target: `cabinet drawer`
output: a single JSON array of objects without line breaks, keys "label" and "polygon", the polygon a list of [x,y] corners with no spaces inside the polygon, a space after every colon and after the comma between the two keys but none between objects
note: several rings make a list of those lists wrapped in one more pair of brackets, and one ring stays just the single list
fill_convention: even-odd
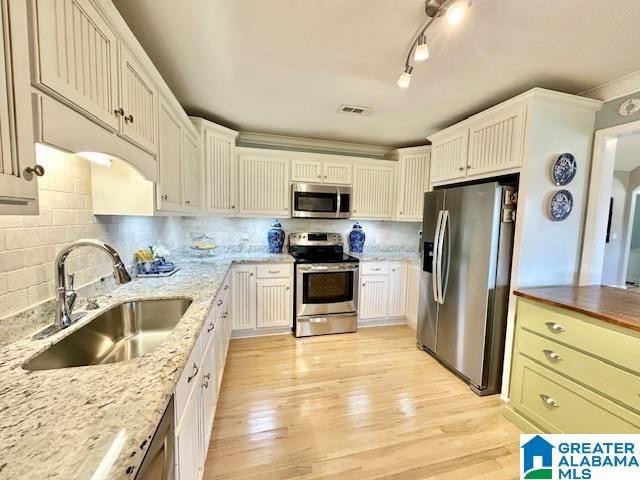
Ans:
[{"label": "cabinet drawer", "polygon": [[372,274],[376,275],[385,274],[389,274],[389,264],[380,262],[366,262],[362,263],[360,267],[362,275]]},{"label": "cabinet drawer", "polygon": [[201,368],[202,358],[201,342],[196,342],[193,349],[176,386],[175,393],[175,417],[178,425],[180,425],[185,410],[192,392],[198,381],[198,374]]},{"label": "cabinet drawer", "polygon": [[517,349],[523,355],[537,361],[549,368],[572,378],[636,410],[640,412],[640,376],[635,375],[547,338],[538,335],[522,329],[518,333],[518,342]]},{"label": "cabinet drawer", "polygon": [[570,313],[560,309],[521,299],[518,302],[518,322],[520,327],[556,341],[565,344],[636,372],[640,372],[640,335],[630,331],[610,325],[583,315]]},{"label": "cabinet drawer", "polygon": [[215,328],[219,328],[221,316],[227,313],[229,309],[229,283],[226,277],[215,299],[208,317],[202,328],[200,336],[200,341],[202,352],[206,352]]},{"label": "cabinet drawer", "polygon": [[585,388],[539,365],[520,354],[516,354],[512,400],[514,408],[519,411],[548,432],[557,433],[638,433],[640,426],[640,417]]},{"label": "cabinet drawer", "polygon": [[257,265],[257,278],[287,278],[291,277],[291,264],[269,264],[265,265]]}]

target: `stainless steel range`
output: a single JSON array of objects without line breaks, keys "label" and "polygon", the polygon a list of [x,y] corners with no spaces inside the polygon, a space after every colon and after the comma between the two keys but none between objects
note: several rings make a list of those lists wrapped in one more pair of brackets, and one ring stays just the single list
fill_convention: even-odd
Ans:
[{"label": "stainless steel range", "polygon": [[296,337],[352,332],[357,330],[358,285],[359,269],[358,259],[343,252],[343,236],[338,233],[329,233],[309,232],[307,233],[290,233],[288,243],[288,251],[295,259],[295,314],[294,333]]}]

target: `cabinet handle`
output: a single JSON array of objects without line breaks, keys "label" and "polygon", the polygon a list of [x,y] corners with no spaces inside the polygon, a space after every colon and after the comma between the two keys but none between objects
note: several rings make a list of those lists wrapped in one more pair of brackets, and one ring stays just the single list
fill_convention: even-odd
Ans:
[{"label": "cabinet handle", "polygon": [[549,396],[544,394],[540,394],[540,397],[545,404],[546,405],[555,408],[559,408],[559,406],[555,399]]},{"label": "cabinet handle", "polygon": [[382,269],[378,267],[379,268],[373,268],[370,270],[375,271],[379,271]]},{"label": "cabinet handle", "polygon": [[123,116],[125,112],[124,112],[123,108],[119,108],[114,110],[114,113],[116,117],[121,116]]},{"label": "cabinet handle", "polygon": [[280,270],[269,270],[269,272],[268,270],[269,274],[276,274],[280,273]]},{"label": "cabinet handle", "polygon": [[317,175],[317,178],[322,178],[322,176],[321,175]]},{"label": "cabinet handle", "polygon": [[401,211],[398,213],[402,215],[403,213],[403,211]]},{"label": "cabinet handle", "polygon": [[325,180],[327,177],[327,175],[324,175]]},{"label": "cabinet handle", "polygon": [[221,306],[223,304],[223,300],[222,299],[218,300],[217,305],[217,306]]},{"label": "cabinet handle", "polygon": [[24,174],[25,178],[27,181],[31,181],[34,175],[38,177],[42,177],[45,173],[45,171],[44,167],[38,164],[33,165],[35,166],[30,166],[25,168],[24,170]]},{"label": "cabinet handle", "polygon": [[564,332],[565,328],[560,324],[555,322],[546,322],[545,324],[552,332],[557,333]]},{"label": "cabinet handle", "polygon": [[561,361],[562,359],[559,354],[551,350],[546,349],[542,351],[548,359],[555,361]]},{"label": "cabinet handle", "polygon": [[210,373],[208,373],[202,378],[205,380],[202,385],[204,389],[208,388],[209,382],[209,380],[211,377]]},{"label": "cabinet handle", "polygon": [[193,367],[193,371],[192,375],[187,378],[187,383],[190,383],[193,378],[198,374],[199,370],[199,368],[195,362],[194,361]]},{"label": "cabinet handle", "polygon": [[471,165],[467,165],[466,167],[467,169],[471,169],[473,167]]},{"label": "cabinet handle", "polygon": [[358,211],[354,209],[353,212],[354,213],[356,213]]},{"label": "cabinet handle", "polygon": [[162,195],[161,198],[162,200],[166,200],[168,199],[168,195],[166,194]]},{"label": "cabinet handle", "polygon": [[190,200],[186,200],[185,202],[188,206],[190,204]]},{"label": "cabinet handle", "polygon": [[208,327],[207,329],[207,333],[211,332],[214,328],[214,324],[215,323],[211,322]]},{"label": "cabinet handle", "polygon": [[134,121],[134,119],[132,115],[131,114],[129,115],[124,117],[125,122],[133,123]]},{"label": "cabinet handle", "polygon": [[225,284],[223,288],[224,290],[228,290],[229,289],[229,285],[227,284]]},{"label": "cabinet handle", "polygon": [[459,167],[459,171],[463,171],[466,169],[463,167]]}]

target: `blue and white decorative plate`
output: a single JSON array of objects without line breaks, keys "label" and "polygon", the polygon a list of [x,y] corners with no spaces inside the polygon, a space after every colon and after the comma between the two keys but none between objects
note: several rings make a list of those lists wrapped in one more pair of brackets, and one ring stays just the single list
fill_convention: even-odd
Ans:
[{"label": "blue and white decorative plate", "polygon": [[570,153],[563,153],[556,159],[552,167],[552,176],[554,183],[558,186],[564,186],[570,183],[575,176],[577,168],[577,163],[575,157]]},{"label": "blue and white decorative plate", "polygon": [[555,192],[551,199],[549,207],[550,216],[553,221],[564,221],[570,214],[573,207],[573,198],[571,193],[567,190],[563,189]]}]

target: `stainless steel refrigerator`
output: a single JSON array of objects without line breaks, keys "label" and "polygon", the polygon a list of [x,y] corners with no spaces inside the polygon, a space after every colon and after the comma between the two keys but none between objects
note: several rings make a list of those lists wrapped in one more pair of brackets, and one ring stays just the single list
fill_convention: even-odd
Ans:
[{"label": "stainless steel refrigerator", "polygon": [[509,293],[509,285],[517,194],[515,186],[492,182],[437,190],[425,194],[421,254],[422,260],[417,338],[418,347],[429,353],[467,382],[473,391],[482,396],[500,392],[504,350],[505,332]]}]

